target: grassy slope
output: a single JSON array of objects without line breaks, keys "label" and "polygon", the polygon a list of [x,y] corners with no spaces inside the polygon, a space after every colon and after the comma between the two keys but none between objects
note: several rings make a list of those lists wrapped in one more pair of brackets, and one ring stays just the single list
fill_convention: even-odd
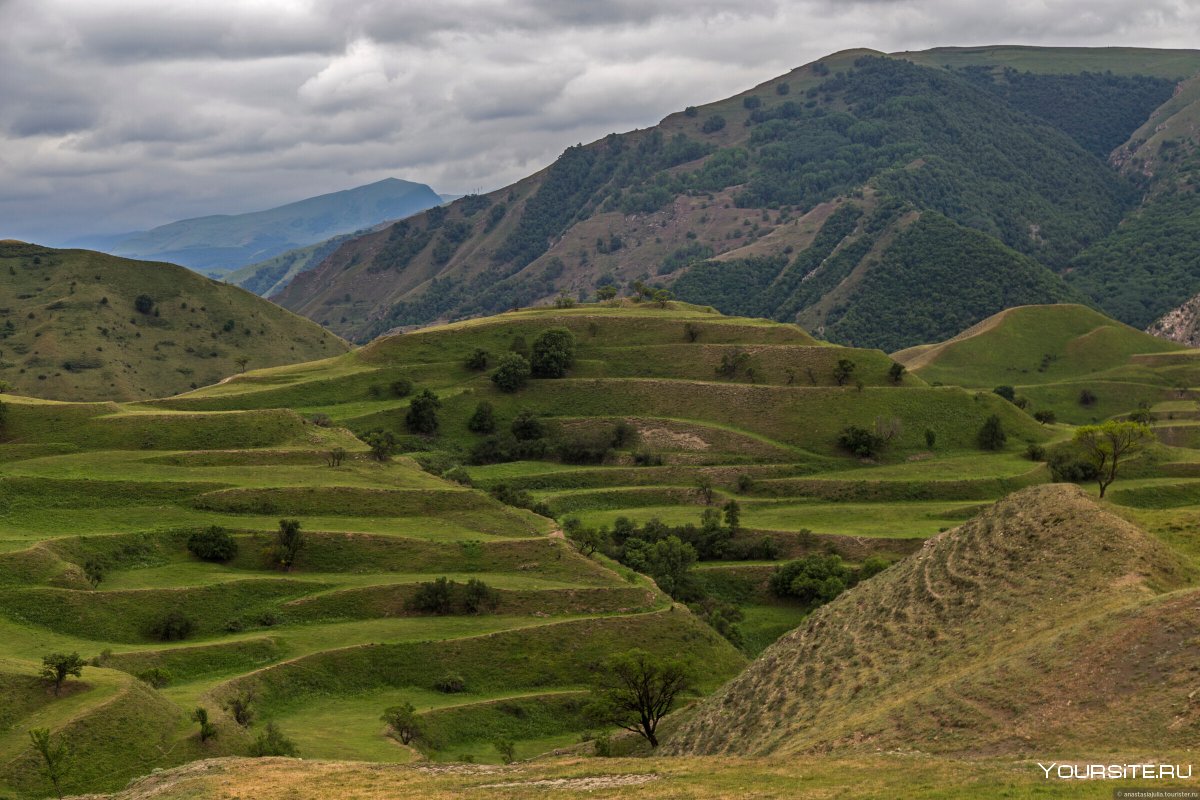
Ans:
[{"label": "grassy slope", "polygon": [[[695,523],[703,506],[693,488],[701,474],[713,480],[719,503],[734,497],[743,505],[743,540],[771,537],[785,556],[834,551],[856,561],[874,553],[897,559],[1016,487],[1046,480],[1044,469],[1019,455],[1024,440],[1064,436],[1066,426],[1041,427],[995,396],[927,386],[918,376],[892,387],[883,353],[821,346],[796,327],[732,318],[674,304],[532,310],[384,339],[359,352],[318,362],[260,370],[184,396],[146,404],[69,404],[11,398],[0,476],[0,653],[13,680],[0,679],[0,749],[19,758],[0,770],[14,793],[37,792],[24,736],[44,705],[27,678],[48,650],[114,651],[72,685],[131,686],[167,715],[121,725],[91,757],[80,787],[116,790],[133,773],[211,755],[239,753],[269,719],[300,744],[313,791],[333,774],[366,793],[383,766],[324,765],[311,758],[408,761],[415,755],[386,738],[377,717],[388,704],[414,702],[442,738],[425,746],[432,759],[499,759],[483,731],[514,737],[520,758],[576,742],[585,725],[573,703],[595,658],[631,644],[689,656],[700,668],[706,692],[740,668],[742,656],[642,577],[580,557],[547,533],[552,523],[441,481],[402,456],[388,466],[370,462],[344,429],[306,424],[300,414],[319,410],[358,429],[383,425],[402,433],[407,399],[370,391],[407,375],[443,397],[441,434],[434,440],[402,436],[415,455],[432,463],[454,464],[476,440],[464,421],[480,398],[494,402],[502,429],[519,407],[541,409],[562,426],[600,429],[627,418],[665,464],[636,468],[625,450],[598,466],[519,462],[469,468],[477,484],[525,486],[560,512],[605,524],[618,515]],[[1140,635],[1147,651],[1162,652],[1154,630],[1189,635],[1187,591],[1153,597],[1187,575],[1173,555],[1058,487],[1035,509],[1017,500],[968,525],[972,546],[949,534],[813,617],[804,630],[864,597],[888,610],[869,620],[859,615],[818,663],[861,681],[858,699],[843,697],[854,685],[840,678],[812,708],[834,702],[812,734],[860,726],[891,742],[926,737],[949,749],[992,742],[1008,722],[986,709],[1010,708],[1009,674],[1031,687],[1072,686],[1072,670],[1096,669],[1115,682],[1129,674],[1085,646],[1078,631],[1095,631],[1102,644]],[[1109,493],[1122,510],[1194,562],[1195,452],[1175,447]],[[627,771],[653,765],[665,793],[795,792],[795,763],[718,761],[703,777],[682,759],[645,761],[547,762],[502,775]],[[461,362],[477,346],[496,353],[555,324],[570,326],[580,341],[574,376],[503,395]],[[983,761],[952,775],[948,761],[924,758],[899,774],[891,756],[850,754],[845,763],[886,794],[949,796],[967,786],[992,794],[1048,791]],[[717,561],[698,570],[717,595],[744,605],[747,648],[753,654],[808,616],[808,609],[770,597],[764,586],[774,563]],[[481,577],[501,592],[496,613],[429,617],[404,607],[419,581]],[[233,690],[252,685],[258,692],[256,727],[244,734],[221,712],[218,743],[202,749],[181,714],[201,702],[214,711]],[[877,466],[839,455],[831,441],[846,420],[870,426],[878,415],[899,415],[905,432]],[[1068,755],[1105,745],[1103,720],[1085,704],[1033,739]],[[282,575],[263,560],[280,515],[299,515],[310,538],[296,570]],[[184,548],[189,533],[212,523],[236,531],[240,554],[228,564],[198,563]],[[184,642],[157,642],[147,628],[169,607],[193,616],[198,631]],[[973,433],[988,413],[1002,413],[1011,437],[1008,451],[978,452]],[[717,379],[712,365],[724,348],[754,352],[755,378]],[[271,796],[254,788],[274,767],[231,762],[233,794]],[[962,665],[951,692],[905,683],[931,666]],[[1138,719],[1152,742],[1162,709],[1126,683],[1121,703],[1146,705]],[[829,370],[839,354],[858,362],[864,388],[833,386]],[[120,676],[156,666],[171,670],[171,685],[155,693]],[[1059,625],[1086,586],[1094,627]],[[1140,358],[1148,372],[1192,369],[1170,351]],[[1164,426],[1182,429],[1194,404],[1178,400],[1160,407]],[[1167,698],[1192,651],[1170,640]],[[469,690],[460,696],[436,692],[431,684],[450,670],[464,674]],[[471,784],[469,768],[458,768],[424,788],[453,792]],[[902,703],[883,696],[871,677],[911,667],[911,675],[886,679],[904,691]],[[987,638],[1013,621],[1046,635],[999,643]],[[99,692],[78,694],[80,719],[100,720]],[[98,557],[108,566],[100,588],[89,588],[81,566]],[[208,790],[185,768],[170,797]],[[812,786],[835,779],[833,761],[811,761]],[[338,444],[352,451],[344,467],[324,467],[323,452]],[[1044,607],[1051,594],[1057,610],[1043,622],[1025,624],[1024,610]],[[164,753],[130,767],[112,752]],[[1159,578],[1147,591],[1123,576],[1133,571]],[[115,761],[124,771],[100,775],[94,764]],[[924,449],[924,427],[937,430],[935,450]],[[990,653],[987,670],[969,669],[978,653]],[[1002,534],[1012,519],[1020,520],[1021,538]],[[687,322],[699,328],[697,342],[684,341]],[[1034,731],[1035,722],[1016,716],[1016,729]],[[881,707],[896,711],[878,729]]]},{"label": "grassy slope", "polygon": [[998,45],[977,47],[941,47],[923,51],[898,52],[892,55],[930,66],[988,66],[995,65],[1044,74],[1070,74],[1084,71],[1097,72],[1109,71],[1119,75],[1148,75],[1178,80],[1189,77],[1200,70],[1200,50],[1172,50],[1118,47],[1102,48],[1039,47]]},{"label": "grassy slope", "polygon": [[[1075,753],[1136,742],[1166,746],[1179,740],[1168,729],[1189,690],[1185,666],[1195,649],[1194,624],[1180,625],[1195,591],[1162,596],[1183,586],[1192,573],[1165,545],[1094,504],[1078,489],[1056,486],[1016,493],[976,519],[931,541],[921,552],[816,612],[803,626],[768,649],[755,664],[690,715],[668,744],[669,752],[699,754],[766,754],[865,743],[873,750],[900,746],[938,752]],[[1147,665],[1116,657],[1103,644],[1124,639],[1147,642],[1160,636],[1156,651],[1172,653],[1155,666],[1159,677],[1150,682],[1141,677]],[[1159,628],[1165,618],[1177,627]]]},{"label": "grassy slope", "polygon": [[1181,347],[1143,333],[1083,306],[1073,305],[1052,305],[1011,308],[992,316],[945,342],[911,348],[899,352],[894,356],[926,381],[970,387],[989,388],[999,385],[1034,385],[1092,376],[1124,366],[1134,354],[1172,352]]},{"label": "grassy slope", "polygon": [[[311,360],[345,353],[347,344],[320,327],[237,288],[220,284],[174,265],[129,260],[83,250],[53,250],[34,245],[1,244],[0,271],[6,274],[0,285],[0,371],[0,378],[22,394],[66,400],[129,400],[163,396],[218,381],[239,371],[239,356],[260,367]],[[134,310],[134,299],[144,293],[154,299],[155,311],[145,315]]]}]

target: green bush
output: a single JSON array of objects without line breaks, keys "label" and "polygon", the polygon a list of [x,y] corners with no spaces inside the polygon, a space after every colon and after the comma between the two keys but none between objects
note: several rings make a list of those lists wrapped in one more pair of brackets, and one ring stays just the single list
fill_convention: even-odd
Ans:
[{"label": "green bush", "polygon": [[535,340],[532,347],[530,362],[532,376],[540,378],[562,378],[573,364],[576,344],[573,334],[567,328],[552,328],[541,333]]},{"label": "green bush", "polygon": [[203,530],[195,532],[189,536],[187,547],[190,552],[198,558],[206,561],[225,562],[235,558],[238,552],[238,545],[236,539],[224,528],[217,526],[211,526]]},{"label": "green bush", "polygon": [[525,385],[531,373],[530,363],[520,354],[511,352],[501,357],[496,368],[491,377],[494,384],[502,391],[511,393],[519,390]]}]

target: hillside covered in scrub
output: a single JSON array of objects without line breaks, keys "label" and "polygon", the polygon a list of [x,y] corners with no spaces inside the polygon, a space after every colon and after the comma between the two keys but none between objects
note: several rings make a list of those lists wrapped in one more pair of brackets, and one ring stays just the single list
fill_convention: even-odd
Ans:
[{"label": "hillside covered in scrub", "polygon": [[1058,302],[1089,303],[1138,328],[1200,290],[1200,277],[1183,249],[1192,193],[1189,79],[1200,67],[1196,51],[996,47],[886,54],[863,50],[836,53],[727,99],[671,114],[658,125],[567,149],[553,165],[507,188],[468,197],[342,244],[273,299],[359,342],[392,329],[503,311],[564,294],[579,300],[641,284],[667,289],[680,299],[737,314],[799,323],[830,342],[894,350],[946,338],[1010,306]]},{"label": "hillside covered in scrub", "polygon": [[57,400],[133,400],[163,396],[211,384],[245,369],[306,361],[346,353],[348,344],[319,326],[240,289],[213,281],[174,265],[130,260],[84,250],[57,250],[24,243],[0,242],[0,381],[14,393]]}]

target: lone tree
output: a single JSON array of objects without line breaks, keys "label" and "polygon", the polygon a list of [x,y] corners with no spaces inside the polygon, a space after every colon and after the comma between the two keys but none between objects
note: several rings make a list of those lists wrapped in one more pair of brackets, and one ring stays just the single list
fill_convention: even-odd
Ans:
[{"label": "lone tree", "polygon": [[199,725],[199,738],[202,743],[206,742],[217,735],[217,729],[214,723],[210,722],[208,712],[206,708],[201,706],[196,708],[191,715],[191,719]]},{"label": "lone tree", "polygon": [[1085,426],[1076,430],[1073,441],[1081,450],[1086,458],[1096,469],[1100,498],[1104,497],[1107,487],[1115,481],[1121,463],[1139,454],[1154,437],[1151,428],[1143,423],[1127,421],[1108,421],[1099,425]]},{"label": "lone tree", "polygon": [[140,294],[135,298],[134,307],[137,312],[143,314],[150,314],[154,307],[154,300],[149,294]]},{"label": "lone tree", "polygon": [[405,421],[406,427],[410,432],[418,434],[431,435],[437,432],[439,425],[437,411],[441,406],[441,402],[431,390],[425,389],[412,400],[406,414]]},{"label": "lone tree", "polygon": [[43,665],[40,671],[40,676],[52,682],[55,696],[59,695],[61,687],[69,676],[80,677],[85,662],[76,651],[70,654],[54,653],[44,656],[42,660]]},{"label": "lone tree", "polygon": [[389,431],[373,430],[359,437],[370,447],[372,457],[376,460],[382,462],[387,462],[396,448],[395,436]]},{"label": "lone tree", "polygon": [[892,362],[888,370],[888,376],[892,383],[897,385],[901,383],[906,372],[906,366],[898,362]]},{"label": "lone tree", "polygon": [[240,373],[244,373],[247,366],[250,360],[248,356],[239,356],[234,360],[238,367]]},{"label": "lone tree", "polygon": [[595,293],[598,300],[601,301],[610,301],[617,297],[617,287],[611,284],[606,284],[597,288]]},{"label": "lone tree", "polygon": [[534,340],[530,361],[532,375],[541,378],[562,378],[573,364],[575,353],[575,338],[568,329],[559,327],[546,330]]},{"label": "lone tree", "polygon": [[676,660],[660,659],[640,649],[636,649],[610,657],[598,672],[588,711],[599,723],[617,726],[641,735],[655,748],[658,744],[656,731],[659,721],[670,711],[679,695],[691,688],[692,680],[684,664]]},{"label": "lone tree", "polygon": [[852,377],[856,369],[856,365],[852,360],[845,358],[840,358],[837,362],[833,371],[833,376],[837,385],[841,386],[846,384],[848,380]]},{"label": "lone tree", "polygon": [[531,373],[530,361],[518,353],[510,352],[499,359],[496,370],[492,373],[491,380],[502,391],[511,393],[517,391],[525,385]]},{"label": "lone tree", "polygon": [[388,726],[390,733],[404,745],[409,745],[423,734],[423,725],[412,703],[405,702],[400,705],[388,708],[380,718]]},{"label": "lone tree", "polygon": [[278,564],[286,571],[291,571],[299,553],[303,548],[305,543],[301,528],[300,521],[293,519],[280,519],[274,550],[274,555]]},{"label": "lone tree", "polygon": [[60,737],[53,739],[48,728],[39,728],[28,731],[35,751],[40,755],[42,762],[42,772],[51,783],[55,793],[61,800],[63,793],[60,785],[68,770],[69,752],[66,742]]},{"label": "lone tree", "polygon": [[496,428],[496,424],[493,405],[486,401],[481,401],[476,407],[472,415],[468,420],[467,427],[471,432],[481,434],[491,434],[495,432]]},{"label": "lone tree", "polygon": [[990,450],[999,450],[1003,448],[1007,440],[1007,436],[1002,423],[998,415],[990,415],[978,433],[978,443],[981,449]]}]

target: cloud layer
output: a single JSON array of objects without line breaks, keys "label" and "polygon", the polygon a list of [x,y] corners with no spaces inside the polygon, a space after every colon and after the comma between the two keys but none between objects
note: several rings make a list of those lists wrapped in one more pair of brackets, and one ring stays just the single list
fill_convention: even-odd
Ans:
[{"label": "cloud layer", "polygon": [[945,45],[994,44],[1195,46],[1200,10],[1188,0],[1013,0],[1004,4],[968,0],[356,0],[0,0],[0,189],[0,235],[57,244],[84,234],[145,228],[190,215],[254,210],[391,176],[426,182],[439,191],[459,193],[502,186],[548,164],[565,146],[653,123],[676,109],[725,97],[833,51],[857,46],[889,51]]}]

